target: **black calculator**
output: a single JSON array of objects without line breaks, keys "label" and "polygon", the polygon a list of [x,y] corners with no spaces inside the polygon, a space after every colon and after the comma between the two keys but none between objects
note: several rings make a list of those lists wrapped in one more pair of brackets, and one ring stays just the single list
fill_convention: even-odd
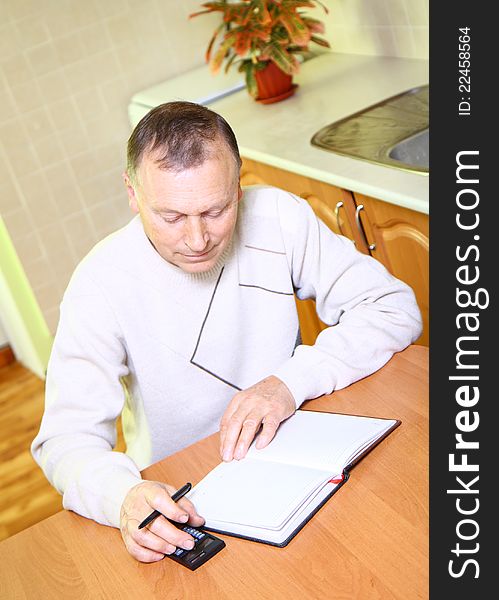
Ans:
[{"label": "black calculator", "polygon": [[209,533],[189,526],[180,526],[176,524],[178,527],[189,534],[194,538],[195,544],[193,549],[189,550],[178,548],[171,554],[165,556],[170,558],[193,571],[206,562],[226,546],[225,542]]}]

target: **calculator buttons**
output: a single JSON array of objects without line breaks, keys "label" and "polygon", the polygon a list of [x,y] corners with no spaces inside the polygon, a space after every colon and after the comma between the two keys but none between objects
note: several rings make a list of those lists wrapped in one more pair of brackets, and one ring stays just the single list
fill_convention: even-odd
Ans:
[{"label": "calculator buttons", "polygon": [[173,553],[166,556],[188,568],[194,570],[200,566],[225,547],[225,543],[220,539],[210,534],[198,530],[190,526],[186,526],[181,528],[194,537],[195,545],[193,549],[187,550],[178,547]]}]

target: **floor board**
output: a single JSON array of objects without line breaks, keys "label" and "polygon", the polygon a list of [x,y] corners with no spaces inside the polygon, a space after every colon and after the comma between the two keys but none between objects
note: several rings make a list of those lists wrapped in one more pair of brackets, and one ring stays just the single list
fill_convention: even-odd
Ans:
[{"label": "floor board", "polygon": [[[0,368],[0,541],[48,517],[62,509],[62,497],[49,483],[31,455],[30,446],[39,428],[44,406],[44,382],[17,361]],[[118,447],[124,447],[121,430],[118,426]]]}]

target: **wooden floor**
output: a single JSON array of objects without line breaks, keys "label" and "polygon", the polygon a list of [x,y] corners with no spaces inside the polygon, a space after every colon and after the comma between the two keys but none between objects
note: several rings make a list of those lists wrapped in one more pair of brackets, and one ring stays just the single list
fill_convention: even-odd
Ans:
[{"label": "wooden floor", "polygon": [[[0,541],[32,525],[62,509],[62,497],[48,482],[43,473],[31,456],[30,445],[38,431],[44,405],[44,382],[17,362],[0,368]],[[123,446],[121,430],[119,430],[119,446]]]}]

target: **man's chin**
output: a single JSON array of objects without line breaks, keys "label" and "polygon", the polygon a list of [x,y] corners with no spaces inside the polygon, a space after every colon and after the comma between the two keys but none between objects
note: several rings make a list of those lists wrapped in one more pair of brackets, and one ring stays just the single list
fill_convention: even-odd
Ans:
[{"label": "man's chin", "polygon": [[192,274],[200,273],[204,273],[210,271],[216,264],[218,256],[204,260],[194,261],[183,261],[177,264],[184,272]]}]

